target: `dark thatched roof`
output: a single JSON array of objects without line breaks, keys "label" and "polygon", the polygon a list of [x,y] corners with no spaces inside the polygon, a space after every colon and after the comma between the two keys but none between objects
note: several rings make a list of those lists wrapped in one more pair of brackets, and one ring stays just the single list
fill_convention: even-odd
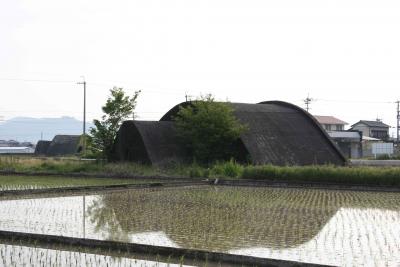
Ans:
[{"label": "dark thatched roof", "polygon": [[81,136],[79,135],[56,135],[50,144],[47,151],[46,155],[51,156],[72,155],[80,152],[82,148],[81,147]]},{"label": "dark thatched roof", "polygon": [[[289,103],[278,101],[269,101],[256,104],[230,103],[233,106],[235,115],[242,123],[248,126],[248,131],[240,137],[249,154],[252,162],[256,164],[295,165],[328,164],[343,165],[347,161],[338,148],[319,124],[309,113],[298,107]],[[186,102],[178,105],[173,108],[162,117],[160,121],[172,121],[174,116],[176,116],[180,108],[191,104]]]},{"label": "dark thatched roof", "polygon": [[47,153],[47,151],[51,143],[51,141],[40,140],[37,144],[35,150],[35,155],[46,155]]},{"label": "dark thatched roof", "polygon": [[113,159],[121,161],[133,161],[158,165],[164,165],[169,164],[172,162],[183,162],[187,157],[184,149],[180,144],[176,135],[176,131],[173,122],[164,121],[160,122],[156,121],[125,121],[122,125],[117,135],[113,150]]}]

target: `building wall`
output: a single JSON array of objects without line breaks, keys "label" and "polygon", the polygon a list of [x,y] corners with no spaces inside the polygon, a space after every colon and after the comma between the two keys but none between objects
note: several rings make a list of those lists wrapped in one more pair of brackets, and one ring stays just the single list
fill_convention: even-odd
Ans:
[{"label": "building wall", "polygon": [[351,158],[356,159],[361,158],[363,157],[362,152],[362,147],[361,143],[351,143]]},{"label": "building wall", "polygon": [[348,158],[357,159],[362,157],[362,152],[361,143],[356,141],[350,141],[335,140],[336,144],[337,144],[344,155]]},{"label": "building wall", "polygon": [[0,154],[30,154],[34,153],[34,149],[29,147],[25,148],[17,147],[5,147],[1,149],[0,150]]},{"label": "building wall", "polygon": [[370,134],[370,128],[367,126],[363,124],[359,124],[361,125],[357,125],[353,127],[352,126],[352,130],[357,130],[362,132],[363,136],[368,136],[368,137],[372,136]]},{"label": "building wall", "polygon": [[[388,128],[378,127],[371,127],[370,129],[371,137],[372,137],[380,139],[385,139],[389,137]],[[379,132],[378,134],[375,132]]]},{"label": "building wall", "polygon": [[[384,139],[388,137],[389,137],[389,128],[381,127],[370,127],[366,125],[362,124],[360,124],[353,127],[352,126],[352,130],[356,130],[361,131],[363,132],[363,136],[366,136],[380,139]],[[374,131],[386,132],[386,135],[381,136],[374,133]]]},{"label": "building wall", "polygon": [[323,128],[327,131],[343,131],[344,129],[344,125],[338,124],[322,124]]}]

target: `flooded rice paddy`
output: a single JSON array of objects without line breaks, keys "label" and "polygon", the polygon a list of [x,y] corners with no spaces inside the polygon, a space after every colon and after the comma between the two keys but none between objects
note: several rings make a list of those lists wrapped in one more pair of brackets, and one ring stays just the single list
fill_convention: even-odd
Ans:
[{"label": "flooded rice paddy", "polygon": [[0,176],[0,191],[15,190],[45,189],[56,188],[74,187],[87,186],[102,186],[124,184],[139,184],[157,182],[160,180],[146,179],[126,179],[104,178],[91,178],[62,177],[40,176]]},{"label": "flooded rice paddy", "polygon": [[189,265],[176,264],[168,262],[168,260],[151,260],[137,259],[130,257],[104,255],[91,252],[84,252],[70,251],[66,248],[58,249],[53,249],[5,244],[0,244],[0,267],[17,266],[55,266],[59,267],[82,266],[88,267],[92,266],[129,267],[133,266],[138,267],[170,267],[187,266]]},{"label": "flooded rice paddy", "polygon": [[41,198],[0,201],[0,230],[79,237],[166,246],[198,249],[261,257],[342,266],[366,265],[373,266],[400,266],[400,195],[396,193],[362,192],[323,190],[204,186],[203,187],[130,190],[90,196],[78,196],[51,198]]}]

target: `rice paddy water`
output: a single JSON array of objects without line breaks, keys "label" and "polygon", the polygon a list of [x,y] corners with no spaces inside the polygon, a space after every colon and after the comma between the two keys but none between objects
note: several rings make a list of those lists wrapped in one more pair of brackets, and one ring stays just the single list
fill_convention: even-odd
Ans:
[{"label": "rice paddy water", "polygon": [[52,249],[5,244],[0,244],[0,267],[17,266],[55,266],[59,267],[82,266],[88,267],[89,266],[118,266],[129,267],[133,266],[142,267],[169,267],[188,266],[186,265],[168,263],[168,261],[147,260],[137,259],[129,257],[104,255],[87,252],[68,251],[65,247],[63,250],[57,249]]},{"label": "rice paddy water", "polygon": [[89,196],[74,196],[51,198],[37,198],[0,201],[0,230],[45,234],[139,243],[153,245],[199,249],[236,254],[321,264],[345,266],[353,265],[400,266],[400,197],[398,193],[295,189],[207,186],[202,187],[129,190]]},{"label": "rice paddy water", "polygon": [[70,187],[93,186],[125,185],[123,184],[140,184],[157,182],[160,180],[154,179],[124,179],[108,178],[78,177],[44,176],[5,176],[1,175],[0,178],[0,192],[4,191],[13,190],[20,190],[43,189],[61,188]]}]

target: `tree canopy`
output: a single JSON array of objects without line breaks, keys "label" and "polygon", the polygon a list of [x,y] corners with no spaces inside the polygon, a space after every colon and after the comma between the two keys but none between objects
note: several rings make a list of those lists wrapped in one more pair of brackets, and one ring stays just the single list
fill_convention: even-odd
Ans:
[{"label": "tree canopy", "polygon": [[89,139],[90,147],[91,151],[96,155],[110,159],[113,144],[118,130],[123,121],[129,118],[135,119],[135,115],[134,111],[136,107],[137,101],[140,91],[135,91],[133,95],[128,97],[122,88],[115,87],[110,90],[111,94],[102,108],[104,114],[100,120],[94,119],[94,128],[89,129],[91,135]]},{"label": "tree canopy", "polygon": [[240,123],[234,115],[234,110],[228,103],[216,102],[211,94],[202,96],[185,107],[181,107],[177,115],[174,119],[180,139],[194,158],[194,160],[203,163],[209,163],[220,160],[228,160],[231,158],[236,158],[235,144],[239,141],[239,137],[248,128]]}]

